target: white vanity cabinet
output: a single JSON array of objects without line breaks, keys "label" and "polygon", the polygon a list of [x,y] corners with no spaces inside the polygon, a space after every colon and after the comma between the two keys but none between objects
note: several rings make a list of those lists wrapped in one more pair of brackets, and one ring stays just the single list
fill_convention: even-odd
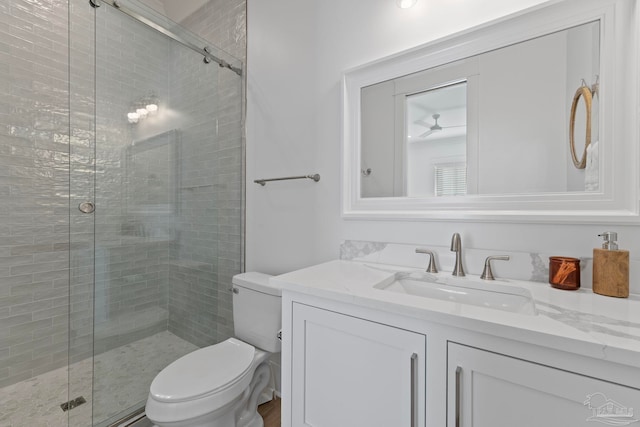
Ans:
[{"label": "white vanity cabinet", "polygon": [[[270,279],[282,287],[282,427],[565,427],[609,425],[640,425],[640,302],[635,299],[610,299],[588,292],[568,293],[532,283],[518,282],[512,284],[535,295],[538,313],[513,312],[423,296],[389,292],[380,287],[399,280],[399,275],[384,268],[356,262],[332,261]],[[443,289],[457,290],[445,283]]]},{"label": "white vanity cabinet", "polygon": [[[507,426],[530,427],[568,427],[594,425],[626,425],[637,422],[640,413],[640,390],[611,382],[476,348],[449,342],[448,347],[447,427],[492,427]],[[594,376],[607,376],[606,363],[601,363],[603,370],[593,372]]]},{"label": "white vanity cabinet", "polygon": [[[426,339],[425,335],[293,301],[291,305],[290,329],[285,326],[285,332],[290,334],[290,357],[283,368],[290,362],[290,392],[286,394],[290,399],[291,426],[336,427],[425,427],[425,371]],[[283,426],[287,425],[288,413],[283,418]]]},{"label": "white vanity cabinet", "polygon": [[543,427],[567,427],[609,425],[640,425],[640,368],[599,357],[597,353],[582,354],[587,347],[577,344],[574,352],[518,340],[518,334],[505,337],[474,330],[447,322],[435,322],[413,317],[408,313],[392,313],[372,307],[284,291],[283,320],[282,427]]}]

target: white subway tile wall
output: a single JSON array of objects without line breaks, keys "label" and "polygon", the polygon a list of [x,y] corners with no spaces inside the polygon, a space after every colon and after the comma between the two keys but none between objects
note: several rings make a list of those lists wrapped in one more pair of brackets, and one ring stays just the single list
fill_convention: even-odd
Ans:
[{"label": "white subway tile wall", "polygon": [[[199,119],[204,122],[189,131],[195,139],[206,130],[203,123],[216,121],[216,133],[215,144],[202,145],[194,152],[195,156],[185,161],[192,172],[183,179],[183,186],[196,185],[200,180],[210,175],[213,179],[213,186],[195,188],[184,192],[182,206],[193,209],[182,215],[183,229],[188,230],[176,244],[176,250],[186,251],[183,258],[199,261],[211,251],[217,262],[213,276],[197,270],[174,269],[171,276],[174,287],[170,293],[170,305],[169,331],[199,346],[211,344],[214,337],[217,342],[233,336],[232,300],[230,291],[232,276],[244,270],[244,209],[243,196],[244,134],[242,130],[244,122],[244,80],[227,70],[217,72],[216,105],[208,105],[216,111],[199,111]],[[246,57],[246,0],[210,0],[199,10],[179,24],[245,63]],[[202,98],[210,95],[201,88],[183,89],[190,97],[186,98],[191,108],[199,108]],[[211,208],[205,212],[195,208],[207,194],[213,195]],[[216,221],[215,235],[208,235],[206,231],[208,221]],[[188,307],[198,307],[197,314],[189,313]],[[173,280],[174,274],[184,277],[181,281]]]},{"label": "white subway tile wall", "polygon": [[48,0],[42,4],[25,0],[10,0],[0,4],[0,136],[0,386],[11,384],[67,364],[69,304],[69,171],[68,56],[67,39],[68,17],[66,2]]}]

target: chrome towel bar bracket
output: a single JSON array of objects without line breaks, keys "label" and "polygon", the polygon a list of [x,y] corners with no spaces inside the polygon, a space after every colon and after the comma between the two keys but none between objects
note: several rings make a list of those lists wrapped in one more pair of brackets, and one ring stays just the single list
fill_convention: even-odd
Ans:
[{"label": "chrome towel bar bracket", "polygon": [[314,174],[312,175],[308,175],[296,176],[276,178],[262,179],[254,180],[254,183],[260,184],[261,186],[265,186],[267,182],[274,181],[290,180],[301,179],[310,179],[316,182],[320,181],[320,175],[318,174]]}]

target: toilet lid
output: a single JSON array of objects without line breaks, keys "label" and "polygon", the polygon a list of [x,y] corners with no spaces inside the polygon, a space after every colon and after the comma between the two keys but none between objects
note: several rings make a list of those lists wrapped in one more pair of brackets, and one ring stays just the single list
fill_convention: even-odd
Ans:
[{"label": "toilet lid", "polygon": [[252,363],[255,351],[254,347],[236,339],[231,338],[223,342],[194,351],[173,362],[165,368],[156,376],[151,385],[150,392],[156,400],[170,402],[178,402],[197,398],[224,388],[228,385],[237,381],[248,371]]}]

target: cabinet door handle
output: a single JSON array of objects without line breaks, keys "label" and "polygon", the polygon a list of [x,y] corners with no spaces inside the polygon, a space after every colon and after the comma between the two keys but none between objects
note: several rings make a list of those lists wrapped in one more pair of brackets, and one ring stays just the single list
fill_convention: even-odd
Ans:
[{"label": "cabinet door handle", "polygon": [[461,391],[461,380],[462,368],[457,365],[455,373],[455,427],[460,427],[460,413],[461,407],[460,409]]},{"label": "cabinet door handle", "polygon": [[418,385],[418,354],[414,352],[411,356],[411,423],[411,427],[418,427],[418,401],[417,403],[418,393],[417,389]]}]

